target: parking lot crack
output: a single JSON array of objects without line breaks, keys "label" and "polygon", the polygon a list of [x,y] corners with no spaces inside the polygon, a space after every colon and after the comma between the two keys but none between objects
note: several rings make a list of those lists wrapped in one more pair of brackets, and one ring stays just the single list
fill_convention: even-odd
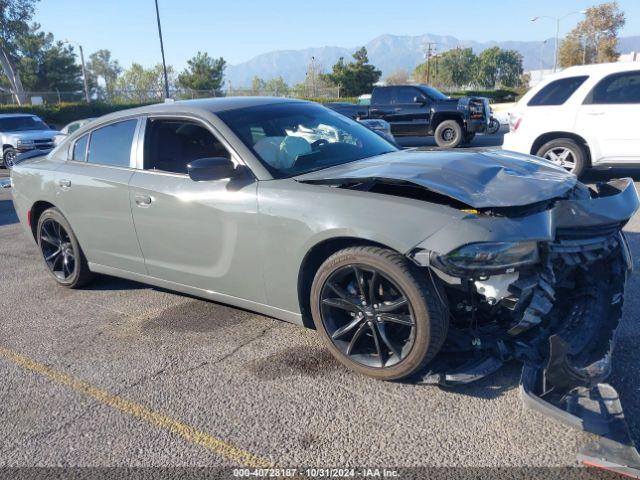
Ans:
[{"label": "parking lot crack", "polygon": [[252,338],[240,344],[235,347],[229,352],[212,362],[212,364],[218,364],[222,363],[233,356],[246,347],[256,341],[264,337],[271,330],[275,328],[275,326],[271,326],[262,330],[259,334]]}]

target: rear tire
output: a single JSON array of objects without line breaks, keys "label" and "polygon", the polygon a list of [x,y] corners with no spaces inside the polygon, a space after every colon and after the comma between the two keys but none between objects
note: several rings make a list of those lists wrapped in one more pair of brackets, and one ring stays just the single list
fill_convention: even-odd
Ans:
[{"label": "rear tire", "polygon": [[559,138],[550,141],[541,146],[537,151],[536,155],[551,161],[555,164],[564,168],[568,171],[578,176],[582,175],[588,167],[587,155],[584,147],[571,138]]},{"label": "rear tire", "polygon": [[435,140],[437,145],[442,148],[457,148],[464,140],[463,130],[461,124],[455,120],[445,120],[436,127],[434,134]]},{"label": "rear tire", "polygon": [[339,251],[328,258],[320,267],[314,279],[311,290],[311,309],[314,323],[328,349],[345,366],[359,373],[381,380],[397,380],[409,377],[421,371],[439,352],[447,334],[448,318],[445,308],[439,301],[433,285],[427,281],[425,274],[403,256],[391,250],[377,247],[351,247]]},{"label": "rear tire", "polygon": [[91,281],[93,275],[88,266],[87,260],[69,223],[59,210],[55,208],[51,208],[44,211],[39,217],[37,229],[37,242],[48,270],[59,285],[73,289],[82,287]]}]

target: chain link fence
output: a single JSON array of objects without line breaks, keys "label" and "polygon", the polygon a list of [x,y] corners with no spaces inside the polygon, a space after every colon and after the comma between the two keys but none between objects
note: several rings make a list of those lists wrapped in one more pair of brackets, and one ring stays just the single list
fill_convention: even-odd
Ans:
[{"label": "chain link fence", "polygon": [[[283,91],[228,88],[222,91],[208,90],[170,89],[170,98],[178,100],[233,96],[268,96],[298,98],[336,99],[340,97],[340,87],[333,87],[298,86],[281,90]],[[115,90],[108,92],[93,93],[90,97],[92,101],[110,104],[144,104],[165,101],[165,90],[155,90]],[[50,105],[81,102],[85,101],[84,91],[66,92],[57,91],[39,92],[25,92],[26,103],[34,105],[46,104]],[[10,92],[0,89],[0,105],[12,105],[17,103],[15,96]]]}]

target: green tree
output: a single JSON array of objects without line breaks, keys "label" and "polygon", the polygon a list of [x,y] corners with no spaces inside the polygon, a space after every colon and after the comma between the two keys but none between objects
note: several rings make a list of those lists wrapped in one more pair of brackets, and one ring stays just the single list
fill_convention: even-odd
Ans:
[{"label": "green tree", "polygon": [[498,86],[505,87],[515,87],[519,85],[521,76],[523,72],[522,61],[522,55],[514,50],[504,50],[497,47],[493,47],[482,51],[478,57],[478,63],[476,79],[477,84],[485,88],[493,88]]},{"label": "green tree", "polygon": [[217,94],[221,91],[224,83],[224,74],[227,64],[223,57],[215,59],[209,56],[208,53],[199,51],[194,57],[187,61],[187,67],[178,77],[177,82],[180,87],[192,90],[211,92]]},{"label": "green tree", "polygon": [[94,92],[99,99],[107,99],[112,98],[118,77],[122,72],[122,68],[117,60],[113,59],[109,50],[105,49],[101,49],[91,54],[86,66],[87,74]]},{"label": "green tree", "polygon": [[564,68],[574,65],[611,62],[616,61],[619,55],[617,51],[617,44],[619,32],[626,22],[625,15],[620,9],[618,3],[615,1],[588,8],[584,18],[567,36],[562,42],[559,48],[559,64]]},{"label": "green tree", "polygon": [[[432,57],[429,61],[417,66],[413,76],[421,83],[430,83],[430,84],[451,89],[466,87],[475,83],[478,58],[473,52],[471,48],[456,48],[444,52],[436,57]],[[427,80],[427,70],[429,78]]]},{"label": "green tree", "polygon": [[278,76],[267,81],[265,85],[264,90],[269,94],[278,96],[283,95],[287,95],[289,92],[289,86],[281,76]]},{"label": "green tree", "polygon": [[[152,68],[146,69],[141,65],[137,63],[133,63],[129,69],[125,70],[118,79],[116,83],[117,94],[116,99],[123,102],[136,102],[143,103],[161,100],[164,95],[164,82],[163,67],[161,63]],[[172,67],[168,64],[167,69],[170,89],[175,88],[175,74]]]},{"label": "green tree", "polygon": [[15,42],[20,56],[18,63],[18,67],[24,88],[31,91],[40,92],[51,92],[55,91],[74,92],[81,90],[83,86],[80,67],[76,62],[76,57],[72,47],[60,41],[56,42],[52,34],[41,32],[39,24],[33,24],[30,28],[29,32],[23,35]]},{"label": "green tree", "polygon": [[252,80],[251,91],[252,95],[258,95],[263,93],[265,89],[266,83],[261,77],[255,76],[254,76]]},{"label": "green tree", "polygon": [[20,58],[16,42],[29,33],[29,23],[33,17],[35,6],[38,0],[0,0],[0,66],[5,79],[17,103],[22,104],[25,102],[26,98],[18,66]]},{"label": "green tree", "polygon": [[365,93],[369,93],[373,88],[373,84],[377,82],[381,76],[381,71],[369,63],[366,47],[362,47],[353,54],[354,61],[345,64],[344,58],[340,58],[337,63],[333,66],[331,73],[319,75],[321,78],[340,88],[340,94],[346,96],[356,96]]}]

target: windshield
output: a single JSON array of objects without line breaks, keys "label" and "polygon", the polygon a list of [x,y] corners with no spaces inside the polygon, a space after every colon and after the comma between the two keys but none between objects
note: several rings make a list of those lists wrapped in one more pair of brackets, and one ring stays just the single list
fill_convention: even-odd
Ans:
[{"label": "windshield", "polygon": [[34,116],[20,116],[16,117],[0,118],[0,132],[13,132],[24,131],[43,130],[47,130],[51,129],[38,117]]},{"label": "windshield", "polygon": [[285,103],[245,108],[217,113],[218,115],[262,162],[275,178],[285,178],[398,150],[394,146],[372,131],[360,124],[320,105],[309,103]]},{"label": "windshield", "polygon": [[435,88],[428,86],[419,86],[420,90],[433,100],[446,100],[450,98]]}]

